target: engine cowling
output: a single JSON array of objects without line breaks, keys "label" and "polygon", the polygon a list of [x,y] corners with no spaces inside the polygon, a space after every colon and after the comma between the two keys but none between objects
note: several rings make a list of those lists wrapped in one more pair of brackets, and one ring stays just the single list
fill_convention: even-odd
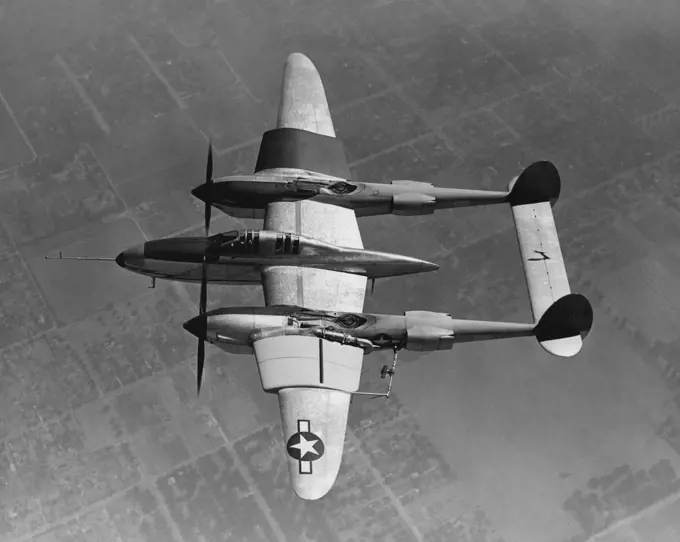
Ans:
[{"label": "engine cowling", "polygon": [[396,215],[408,216],[412,216],[434,214],[436,199],[427,195],[415,193],[405,193],[403,194],[395,194],[392,199],[392,213]]},{"label": "engine cowling", "polygon": [[409,311],[405,313],[407,337],[406,342],[406,348],[413,351],[423,351],[450,350],[453,346],[455,340],[452,321],[450,315],[443,313],[438,313],[426,311]]}]

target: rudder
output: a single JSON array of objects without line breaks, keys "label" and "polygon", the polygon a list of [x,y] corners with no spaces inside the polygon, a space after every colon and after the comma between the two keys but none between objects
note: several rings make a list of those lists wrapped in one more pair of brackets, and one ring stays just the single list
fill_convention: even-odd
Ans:
[{"label": "rudder", "polygon": [[582,294],[569,294],[555,301],[544,313],[534,328],[534,333],[539,343],[545,350],[554,355],[564,357],[571,357],[580,351],[583,341],[590,331],[593,323],[593,310],[591,304]]}]

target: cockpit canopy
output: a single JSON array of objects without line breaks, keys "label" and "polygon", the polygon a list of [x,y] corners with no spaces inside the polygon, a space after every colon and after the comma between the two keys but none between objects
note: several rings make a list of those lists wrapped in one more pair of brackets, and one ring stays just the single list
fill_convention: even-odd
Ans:
[{"label": "cockpit canopy", "polygon": [[319,179],[308,179],[303,177],[299,177],[284,184],[286,190],[299,194],[305,193],[311,195],[316,195],[326,191],[336,194],[341,195],[353,193],[358,187],[345,181],[338,181],[328,185],[328,181]]},{"label": "cockpit canopy", "polygon": [[221,255],[253,255],[300,254],[300,236],[296,234],[255,230],[233,230],[211,236],[211,250]]},{"label": "cockpit canopy", "polygon": [[257,254],[259,251],[259,231],[249,230],[234,230],[218,234],[211,237],[211,250],[223,255]]}]

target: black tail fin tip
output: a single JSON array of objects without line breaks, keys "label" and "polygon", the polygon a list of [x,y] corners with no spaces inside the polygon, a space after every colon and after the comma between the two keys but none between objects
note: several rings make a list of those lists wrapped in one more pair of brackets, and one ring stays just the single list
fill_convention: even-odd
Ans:
[{"label": "black tail fin tip", "polygon": [[572,337],[580,335],[583,340],[591,330],[594,316],[592,307],[587,298],[580,294],[571,293],[561,298],[551,305],[541,317],[535,329],[536,338],[540,342]]},{"label": "black tail fin tip", "polygon": [[558,171],[554,164],[549,161],[537,161],[527,167],[517,178],[510,182],[508,187],[509,193],[509,203],[513,206],[531,204],[549,201],[553,207],[559,197],[561,189],[561,179]]}]

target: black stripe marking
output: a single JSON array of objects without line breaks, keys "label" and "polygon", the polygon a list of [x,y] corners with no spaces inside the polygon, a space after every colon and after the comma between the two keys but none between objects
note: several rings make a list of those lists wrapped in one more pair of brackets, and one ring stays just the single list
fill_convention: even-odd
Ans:
[{"label": "black stripe marking", "polygon": [[292,128],[277,128],[264,133],[262,139],[255,169],[255,173],[262,170],[280,168],[291,168],[307,170],[344,179],[351,178],[343,143],[339,139],[304,130]]},{"label": "black stripe marking", "polygon": [[324,370],[323,347],[323,339],[319,338],[319,379],[321,384],[325,383],[324,382]]}]

